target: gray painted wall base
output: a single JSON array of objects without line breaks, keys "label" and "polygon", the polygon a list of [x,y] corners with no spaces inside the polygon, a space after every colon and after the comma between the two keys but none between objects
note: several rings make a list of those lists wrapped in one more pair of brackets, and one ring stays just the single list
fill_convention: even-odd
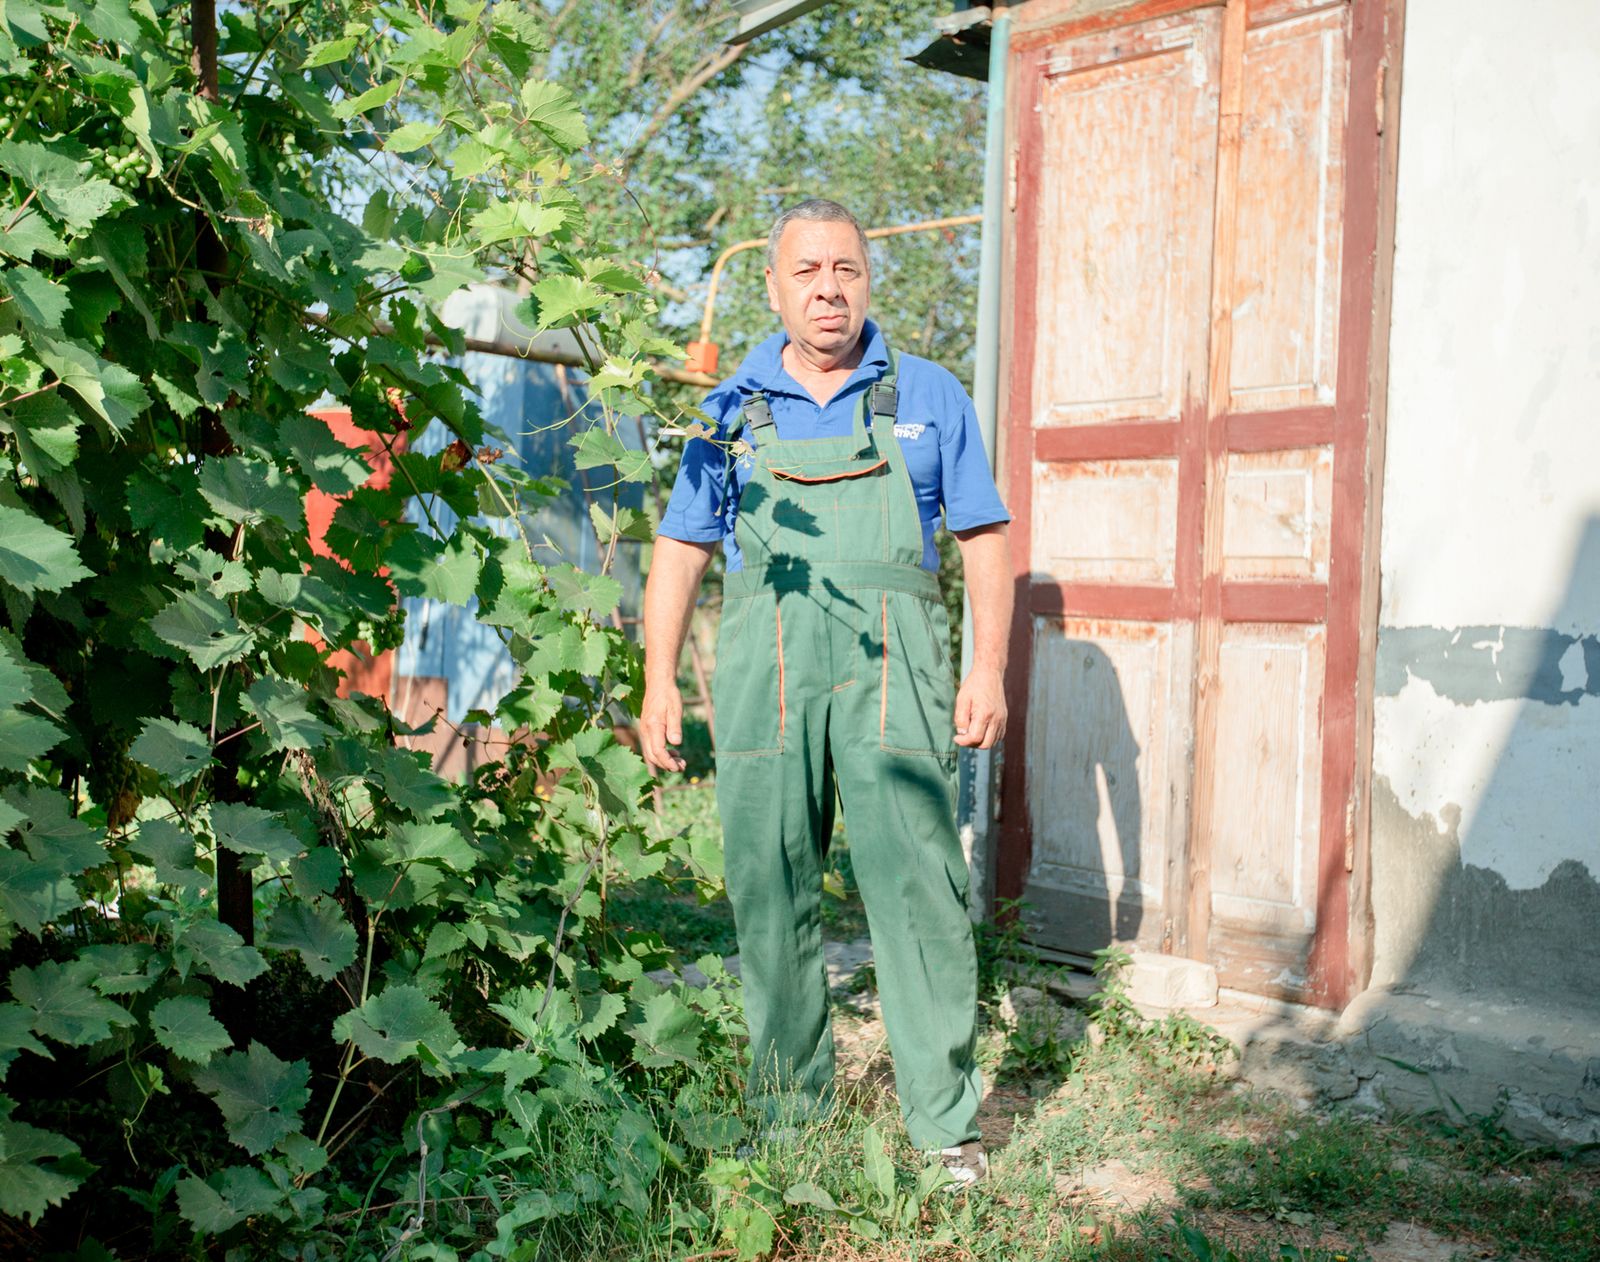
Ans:
[{"label": "gray painted wall base", "polygon": [[1217,1007],[1194,1012],[1197,1019],[1232,1040],[1241,1055],[1227,1070],[1252,1086],[1277,1091],[1307,1109],[1347,1108],[1371,1114],[1444,1112],[1453,1119],[1493,1117],[1512,1135],[1527,1142],[1565,1146],[1600,1142],[1600,1029],[1586,1013],[1556,1010],[1499,997],[1373,988],[1363,993],[1340,1015],[1223,990]]}]

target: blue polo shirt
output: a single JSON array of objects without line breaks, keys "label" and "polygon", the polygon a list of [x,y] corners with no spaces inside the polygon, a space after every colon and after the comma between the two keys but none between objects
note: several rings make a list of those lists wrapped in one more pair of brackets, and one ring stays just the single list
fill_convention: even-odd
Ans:
[{"label": "blue polo shirt", "polygon": [[[995,487],[972,402],[958,380],[947,370],[927,359],[900,352],[897,381],[898,409],[895,427],[916,495],[924,537],[923,567],[938,570],[938,553],[933,540],[942,512],[949,530],[960,531],[1011,520]],[[827,404],[821,405],[783,368],[781,352],[789,337],[779,331],[750,352],[733,376],[711,391],[700,407],[715,423],[719,443],[735,438],[743,425],[742,404],[755,391],[765,394],[779,435],[788,440],[849,435],[864,392],[887,371],[888,347],[874,321],[864,321],[862,362]],[[723,542],[728,572],[738,572],[743,562],[734,531],[739,497],[754,468],[749,460],[729,462],[724,446],[695,437],[685,447],[676,482],[657,534],[687,542]]]}]

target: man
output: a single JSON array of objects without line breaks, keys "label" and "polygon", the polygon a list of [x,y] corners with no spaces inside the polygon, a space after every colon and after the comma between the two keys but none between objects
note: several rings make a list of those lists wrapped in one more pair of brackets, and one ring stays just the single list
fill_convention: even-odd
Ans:
[{"label": "man", "polygon": [[[754,1062],[750,1088],[774,1116],[784,1103],[811,1112],[829,1097],[834,1059],[820,924],[822,860],[832,829],[836,790],[848,824],[852,861],[873,936],[877,976],[907,1131],[917,1148],[939,1152],[958,1184],[976,1182],[988,1169],[975,1120],[981,1086],[975,1062],[976,972],[965,868],[953,814],[956,745],[989,749],[1005,730],[1003,675],[1012,600],[1005,509],[996,492],[970,400],[952,374],[927,360],[891,351],[867,314],[871,283],[866,241],[854,217],[834,202],[813,199],[781,215],[768,238],[768,301],[782,324],[703,405],[718,424],[715,437],[690,439],[656,543],[645,595],[646,692],[642,720],[643,755],[658,770],[680,770],[682,704],[675,674],[689,618],[714,545],[723,543],[727,562],[715,681],[717,792]],[[933,536],[941,511],[960,544],[974,627],[974,665],[956,692]]]}]

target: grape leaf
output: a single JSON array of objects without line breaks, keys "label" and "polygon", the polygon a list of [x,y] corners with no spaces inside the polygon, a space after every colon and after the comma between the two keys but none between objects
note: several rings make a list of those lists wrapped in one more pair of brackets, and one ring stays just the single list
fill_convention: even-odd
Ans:
[{"label": "grape leaf", "polygon": [[502,698],[495,713],[511,731],[524,726],[531,731],[540,731],[563,708],[564,698],[562,691],[550,685],[546,679],[534,677],[529,679]]},{"label": "grape leaf", "polygon": [[629,538],[641,542],[649,542],[654,539],[655,529],[649,516],[639,510],[620,505],[610,512],[596,501],[590,504],[590,517],[601,545],[609,543],[613,537]]},{"label": "grape leaf", "polygon": [[41,363],[61,379],[63,386],[75,393],[101,419],[119,433],[125,432],[137,416],[149,406],[150,397],[140,384],[137,376],[126,367],[102,359],[74,343],[53,341],[37,338],[36,349]]},{"label": "grape leaf", "polygon": [[135,854],[148,860],[154,869],[157,881],[164,885],[198,888],[207,883],[209,878],[195,867],[196,843],[192,835],[169,820],[147,820],[140,822],[137,833],[128,844]]},{"label": "grape leaf", "polygon": [[290,862],[290,870],[295,892],[302,898],[310,899],[322,894],[332,893],[336,888],[344,869],[339,852],[330,846],[317,846]]},{"label": "grape leaf", "polygon": [[71,878],[35,861],[23,853],[10,849],[0,849],[0,910],[6,918],[30,933],[38,934],[43,927],[83,904]]},{"label": "grape leaf", "polygon": [[206,733],[189,724],[168,718],[155,718],[146,722],[139,736],[129,749],[129,756],[154,770],[174,785],[183,785],[214,763]]},{"label": "grape leaf", "polygon": [[331,900],[319,899],[313,902],[286,900],[279,904],[268,925],[263,944],[269,948],[298,951],[308,971],[315,977],[327,982],[355,961],[357,950],[357,935],[337,904]]},{"label": "grape leaf", "polygon": [[548,570],[547,577],[551,588],[565,608],[583,611],[598,617],[605,617],[615,609],[622,596],[622,585],[609,575],[591,574],[568,563]]},{"label": "grape leaf", "polygon": [[0,420],[0,428],[8,424],[16,438],[19,452],[29,469],[42,475],[58,474],[70,468],[78,454],[80,421],[58,390],[15,401],[8,406],[9,415]]},{"label": "grape leaf", "polygon": [[523,85],[520,95],[521,106],[527,113],[526,121],[566,153],[570,153],[589,144],[588,131],[582,112],[571,91],[563,86],[543,79],[532,79]]},{"label": "grape leaf", "polygon": [[532,287],[532,296],[538,307],[537,329],[542,330],[579,316],[599,311],[612,301],[610,297],[584,279],[570,275],[556,275],[545,278]]},{"label": "grape leaf", "polygon": [[25,821],[18,831],[34,860],[61,874],[74,874],[99,865],[107,858],[103,848],[104,830],[90,826],[72,814],[68,798],[40,783],[9,788],[5,794],[6,801],[24,815]]},{"label": "grape leaf", "polygon": [[211,1059],[213,1054],[230,1046],[232,1041],[225,1028],[212,1016],[208,1002],[201,997],[184,995],[165,999],[155,1005],[150,1016],[151,1029],[160,1044],[181,1058],[203,1064]]},{"label": "grape leaf", "polygon": [[310,709],[307,690],[265,675],[250,686],[245,704],[260,720],[271,747],[275,750],[288,749],[310,749],[318,746],[336,730],[314,716]]},{"label": "grape leaf", "polygon": [[332,495],[346,494],[362,486],[372,477],[373,469],[365,452],[345,445],[333,433],[328,423],[311,414],[294,413],[278,421],[279,436],[294,455],[299,467],[319,490]]},{"label": "grape leaf", "polygon": [[385,104],[395,96],[401,87],[403,80],[397,77],[369,89],[355,96],[341,101],[333,107],[333,112],[336,117],[345,120],[379,107]]},{"label": "grape leaf", "polygon": [[417,752],[396,748],[383,750],[382,773],[384,791],[392,805],[426,820],[448,808],[455,798],[449,782],[421,765]]},{"label": "grape leaf", "polygon": [[[81,948],[79,958],[88,961],[94,968],[93,987],[104,996],[141,993],[154,985],[157,979],[149,967],[154,957],[152,948],[144,944],[107,943]],[[165,964],[158,962],[158,969],[165,971]]]},{"label": "grape leaf", "polygon": [[15,708],[0,709],[0,771],[25,772],[32,761],[42,757],[64,739],[65,733],[54,723],[43,716],[27,713]]},{"label": "grape leaf", "polygon": [[161,640],[185,653],[202,671],[240,658],[251,649],[254,640],[253,633],[241,627],[224,602],[204,592],[185,591],[149,620],[149,627]]},{"label": "grape leaf", "polygon": [[196,589],[222,599],[251,589],[253,582],[248,567],[242,562],[225,558],[209,548],[196,548],[174,562],[174,571]]},{"label": "grape leaf", "polygon": [[355,1009],[342,1014],[333,1024],[335,1037],[353,1042],[362,1053],[391,1064],[403,1062],[424,1047],[436,1060],[445,1061],[462,1043],[448,1016],[417,986],[407,983],[393,984]]},{"label": "grape leaf", "polygon": [[191,465],[173,465],[163,470],[159,478],[142,469],[135,472],[128,484],[128,513],[133,525],[150,531],[175,549],[186,550],[199,544],[203,536],[208,513],[206,503],[199,493],[199,475]]},{"label": "grape leaf", "polygon": [[121,1006],[96,994],[91,985],[95,972],[93,964],[83,958],[62,963],[46,961],[33,968],[19,967],[10,972],[9,983],[13,997],[31,1012],[31,1028],[38,1034],[72,1046],[88,1045],[109,1037],[113,1026],[134,1025],[134,1018]]},{"label": "grape leaf", "polygon": [[276,466],[266,461],[243,456],[208,458],[200,472],[199,491],[218,513],[231,521],[252,523],[271,518],[292,529],[300,529],[304,523],[301,496]]},{"label": "grape leaf", "polygon": [[0,1213],[34,1223],[52,1206],[61,1204],[82,1182],[91,1169],[80,1162],[58,1164],[56,1159],[77,1157],[79,1149],[65,1137],[13,1119],[8,1115],[0,1119]]},{"label": "grape leaf", "polygon": [[341,61],[348,57],[355,48],[358,41],[357,36],[347,36],[343,38],[315,42],[308,48],[306,57],[302,64],[302,69],[311,69]]},{"label": "grape leaf", "polygon": [[[525,199],[513,199],[495,202],[472,217],[469,223],[481,247],[526,236],[542,236],[560,226],[563,219],[562,211]],[[459,163],[464,145],[455,151]]]},{"label": "grape leaf", "polygon": [[45,1044],[38,1041],[33,1035],[31,1029],[31,1013],[29,1009],[17,1003],[0,1004],[0,1078],[23,1050],[53,1060],[53,1055]]},{"label": "grape leaf", "polygon": [[24,264],[19,264],[0,272],[0,285],[10,296],[14,309],[27,327],[36,332],[61,332],[63,317],[71,306],[71,295],[65,287],[55,283],[37,270]]},{"label": "grape leaf", "polygon": [[245,1166],[233,1166],[204,1180],[191,1176],[183,1177],[176,1186],[179,1211],[202,1235],[212,1235],[226,1231],[254,1216],[267,1215],[281,1219],[289,1216],[282,1206],[284,1194],[277,1189],[261,1169]]},{"label": "grape leaf", "polygon": [[472,538],[462,532],[443,542],[419,530],[400,535],[382,556],[397,589],[404,595],[425,597],[459,605],[466,605],[474,595],[482,563],[482,555]]},{"label": "grape leaf", "polygon": [[637,481],[649,478],[650,462],[649,453],[641,449],[629,449],[605,426],[597,423],[574,437],[569,444],[575,449],[574,464],[579,470],[600,467],[614,467],[621,481]]},{"label": "grape leaf", "polygon": [[232,1051],[214,1059],[208,1067],[194,1075],[195,1086],[213,1098],[222,1113],[229,1138],[254,1156],[264,1153],[300,1127],[300,1112],[308,1100],[309,1065],[304,1060],[284,1061],[258,1041],[253,1041],[246,1051]]},{"label": "grape leaf", "polygon": [[26,594],[60,591],[92,573],[81,563],[71,537],[46,523],[28,511],[0,503],[0,579]]},{"label": "grape leaf", "polygon": [[396,128],[385,137],[383,146],[386,151],[397,154],[411,153],[433,143],[443,131],[443,124],[420,121],[413,121]]},{"label": "grape leaf", "polygon": [[201,970],[227,983],[242,986],[266,970],[266,961],[254,947],[246,945],[242,937],[231,927],[209,918],[193,922],[182,930],[174,945],[174,961],[180,976],[186,976],[191,967],[199,966]]},{"label": "grape leaf", "polygon": [[306,848],[304,843],[283,824],[279,816],[263,808],[241,803],[215,803],[211,811],[211,827],[219,845],[240,854],[261,856],[269,862],[286,862],[296,857]]},{"label": "grape leaf", "polygon": [[393,849],[391,863],[435,862],[444,867],[460,871],[467,871],[474,867],[478,858],[477,853],[455,827],[447,823],[408,823],[392,830]]}]

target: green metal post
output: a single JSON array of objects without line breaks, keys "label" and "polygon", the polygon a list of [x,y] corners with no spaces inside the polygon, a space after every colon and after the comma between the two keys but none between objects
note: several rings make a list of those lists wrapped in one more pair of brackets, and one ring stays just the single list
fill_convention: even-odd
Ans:
[{"label": "green metal post", "polygon": [[[1010,19],[1005,3],[996,3],[992,10],[985,141],[985,164],[973,399],[989,462],[994,468],[998,406],[1002,254],[1006,180],[1005,125]],[[988,919],[994,884],[994,790],[996,751],[965,750],[960,765],[959,821],[969,869],[973,917]],[[965,607],[963,617],[963,677],[971,670],[973,638],[971,608]]]}]

